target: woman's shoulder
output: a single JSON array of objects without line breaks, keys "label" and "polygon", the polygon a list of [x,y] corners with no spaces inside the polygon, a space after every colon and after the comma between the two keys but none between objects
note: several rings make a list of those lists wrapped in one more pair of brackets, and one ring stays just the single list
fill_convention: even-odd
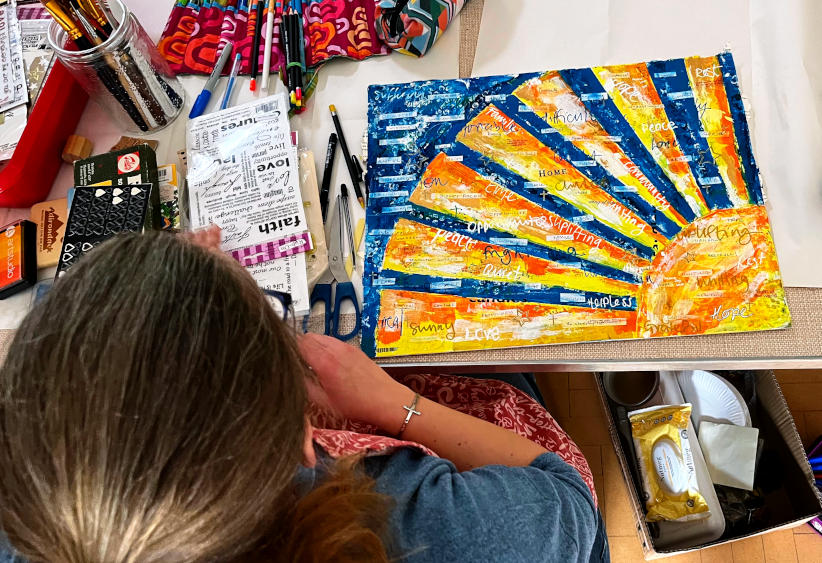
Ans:
[{"label": "woman's shoulder", "polygon": [[553,453],[542,454],[527,467],[487,466],[460,473],[451,462],[408,448],[402,448],[389,455],[366,458],[366,471],[375,478],[377,491],[392,497],[395,503],[392,518],[399,545],[397,555],[403,557],[425,547],[419,556],[407,558],[415,561],[442,560],[465,561],[475,560],[550,561],[552,555],[577,553],[586,561],[597,531],[597,517],[590,492],[578,473]]},{"label": "woman's shoulder", "polygon": [[491,493],[498,487],[504,487],[505,495],[494,495],[492,500],[496,508],[503,502],[515,504],[521,501],[532,502],[540,498],[551,499],[558,493],[576,493],[583,504],[594,508],[592,497],[586,485],[577,471],[554,453],[549,452],[539,456],[529,466],[515,467],[500,465],[489,465],[461,472],[449,460],[431,455],[415,448],[405,447],[386,454],[365,458],[365,471],[376,480],[378,492],[396,497],[406,494],[413,494],[417,500],[430,498],[435,501],[437,497],[453,494],[464,494],[476,497]]}]

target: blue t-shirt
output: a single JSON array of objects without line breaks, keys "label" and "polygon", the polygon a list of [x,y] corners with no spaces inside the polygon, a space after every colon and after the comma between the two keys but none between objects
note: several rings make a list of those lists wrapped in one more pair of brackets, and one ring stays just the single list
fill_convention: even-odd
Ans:
[{"label": "blue t-shirt", "polygon": [[[602,519],[594,507],[591,493],[576,470],[552,453],[543,454],[526,467],[486,466],[460,473],[449,460],[425,455],[417,449],[402,448],[390,455],[365,458],[365,471],[376,480],[376,490],[395,499],[390,518],[391,539],[390,554],[395,559],[410,563],[435,562],[572,562],[609,561],[607,540]],[[330,458],[318,451],[320,462],[317,469],[299,468],[298,481],[302,487],[309,488],[324,477],[323,465]],[[13,562],[13,554],[0,535],[0,563]]]},{"label": "blue t-shirt", "polygon": [[594,506],[592,495],[576,470],[554,453],[542,454],[527,467],[487,466],[460,473],[449,460],[425,455],[416,449],[404,448],[391,455],[366,458],[366,471],[375,478],[378,491],[394,498],[396,502],[391,517],[394,544],[391,555],[407,562],[493,562],[608,561],[607,540],[601,518]]}]

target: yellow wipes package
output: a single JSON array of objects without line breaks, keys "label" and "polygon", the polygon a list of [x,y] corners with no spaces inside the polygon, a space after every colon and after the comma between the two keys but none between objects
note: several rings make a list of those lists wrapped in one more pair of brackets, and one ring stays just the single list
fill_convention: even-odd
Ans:
[{"label": "yellow wipes package", "polygon": [[642,477],[647,511],[646,520],[650,522],[659,521],[686,521],[709,517],[709,507],[699,491],[691,447],[688,438],[688,423],[691,411],[691,404],[657,406],[639,410],[629,413],[635,449]]}]

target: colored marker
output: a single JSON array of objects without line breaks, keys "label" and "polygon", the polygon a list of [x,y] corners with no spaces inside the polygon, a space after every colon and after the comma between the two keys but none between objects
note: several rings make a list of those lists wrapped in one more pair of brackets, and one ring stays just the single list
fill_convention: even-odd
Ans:
[{"label": "colored marker", "polygon": [[209,102],[215,87],[219,79],[225,65],[233,49],[233,42],[228,41],[223,48],[221,53],[202,91],[197,98],[194,103],[188,118],[192,119],[202,115]]},{"label": "colored marker", "polygon": [[265,46],[261,86],[261,90],[267,90],[270,72],[271,54],[273,39],[274,15],[275,10],[274,5],[274,0],[268,0],[268,5],[267,20],[265,38]]},{"label": "colored marker", "polygon": [[264,0],[257,0],[256,5],[256,16],[252,46],[252,51],[250,64],[251,66],[250,73],[251,71],[250,91],[256,91],[256,78],[258,74],[258,64],[260,40],[262,20],[263,16]]},{"label": "colored marker", "polygon": [[298,74],[299,80],[296,92],[297,101],[299,106],[303,106],[303,89],[304,75],[306,71],[305,56],[305,41],[303,27],[302,8],[300,3],[298,10],[296,22],[298,29],[298,49],[300,66]]},{"label": "colored marker", "polygon": [[239,72],[240,67],[241,57],[240,53],[237,53],[234,61],[226,90],[220,109],[226,109],[228,106],[230,96],[237,76]]}]

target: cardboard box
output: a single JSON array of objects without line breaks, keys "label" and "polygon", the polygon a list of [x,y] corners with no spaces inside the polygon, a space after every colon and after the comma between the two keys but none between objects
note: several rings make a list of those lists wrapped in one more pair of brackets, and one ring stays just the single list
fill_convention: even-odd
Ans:
[{"label": "cardboard box", "polygon": [[822,514],[822,497],[815,487],[813,474],[791,414],[773,373],[769,371],[751,372],[755,376],[756,402],[761,419],[759,424],[761,434],[763,433],[782,450],[777,458],[761,459],[758,471],[762,470],[762,461],[772,465],[778,462],[780,471],[785,475],[785,490],[776,506],[768,506],[766,497],[766,507],[774,519],[769,525],[737,535],[731,530],[727,530],[719,539],[705,544],[679,549],[658,549],[655,545],[648,525],[645,521],[642,494],[635,486],[630,467],[631,461],[627,458],[615,417],[604,390],[601,373],[596,378],[599,392],[608,420],[610,434],[628,490],[638,534],[647,560],[669,557],[711,546],[728,543],[749,537],[800,525]]}]

